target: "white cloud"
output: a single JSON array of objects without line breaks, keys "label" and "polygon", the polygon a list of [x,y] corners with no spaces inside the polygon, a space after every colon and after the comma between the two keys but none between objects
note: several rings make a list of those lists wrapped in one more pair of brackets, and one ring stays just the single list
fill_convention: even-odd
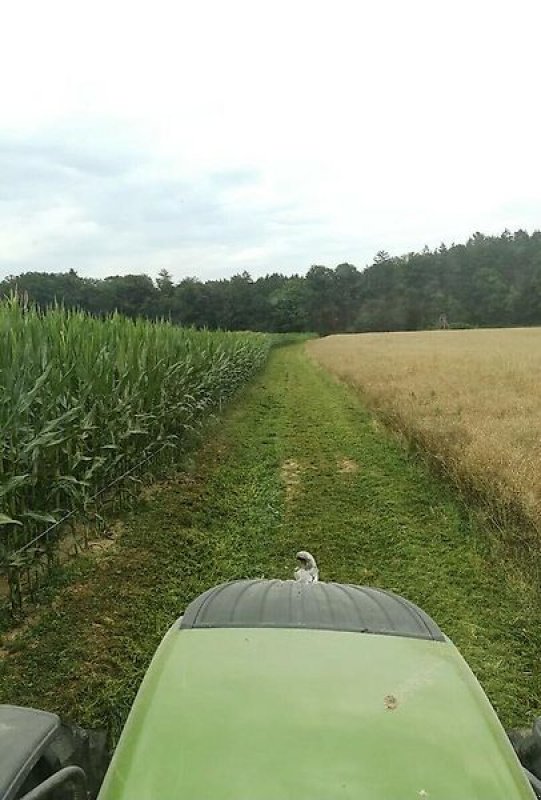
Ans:
[{"label": "white cloud", "polygon": [[311,1],[186,0],[142,2],[51,0],[46,4],[21,0],[4,9],[0,42],[0,275],[26,268],[79,268],[82,274],[169,269],[178,277],[186,274],[213,277],[239,271],[303,270],[313,263],[367,263],[380,247],[396,253],[466,238],[473,231],[497,232],[506,227],[539,227],[541,203],[540,119],[537,107],[539,5],[537,0],[518,0],[514,3],[454,0]]}]

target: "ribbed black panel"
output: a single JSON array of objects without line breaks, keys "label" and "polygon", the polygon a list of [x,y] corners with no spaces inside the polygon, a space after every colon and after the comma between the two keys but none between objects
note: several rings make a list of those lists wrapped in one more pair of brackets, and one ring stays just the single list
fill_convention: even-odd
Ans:
[{"label": "ribbed black panel", "polygon": [[432,619],[420,609],[400,596],[379,589],[334,583],[321,582],[308,584],[292,581],[268,580],[244,580],[224,584],[211,589],[198,597],[188,607],[180,623],[182,629],[235,627],[258,628],[262,627],[283,628],[300,628],[387,634],[443,641],[443,635]]}]

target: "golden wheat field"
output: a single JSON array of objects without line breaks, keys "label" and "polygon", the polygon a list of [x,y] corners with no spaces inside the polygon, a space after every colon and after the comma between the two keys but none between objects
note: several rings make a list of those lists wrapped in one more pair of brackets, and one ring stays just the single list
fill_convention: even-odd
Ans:
[{"label": "golden wheat field", "polygon": [[457,481],[480,493],[498,510],[521,510],[541,530],[541,328],[412,332],[331,336],[306,343],[311,356],[335,375],[360,390],[372,408],[376,409],[393,426],[437,458]]}]

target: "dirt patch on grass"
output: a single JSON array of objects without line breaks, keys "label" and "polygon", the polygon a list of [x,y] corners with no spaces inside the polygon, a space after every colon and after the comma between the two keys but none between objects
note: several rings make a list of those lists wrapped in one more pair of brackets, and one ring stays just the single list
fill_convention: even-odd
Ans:
[{"label": "dirt patch on grass", "polygon": [[343,474],[353,474],[358,472],[360,468],[358,463],[354,460],[349,458],[342,458],[338,460],[337,465],[338,471]]},{"label": "dirt patch on grass", "polygon": [[97,555],[101,555],[110,551],[115,544],[115,540],[112,538],[105,538],[103,539],[97,540],[89,543],[88,548],[92,553]]},{"label": "dirt patch on grass", "polygon": [[299,463],[293,459],[288,459],[283,462],[281,469],[281,477],[286,489],[286,501],[289,502],[295,497],[299,490],[301,481],[300,478],[300,471],[301,471]]},{"label": "dirt patch on grass", "polygon": [[3,646],[0,650],[0,659],[7,657],[11,654],[11,646],[16,639],[34,626],[39,619],[39,613],[36,612],[26,617],[26,619],[17,627],[3,634],[2,635],[0,640]]},{"label": "dirt patch on grass", "polygon": [[123,520],[116,520],[108,525],[107,529],[103,536],[88,542],[88,549],[93,556],[99,561],[110,556],[118,550],[118,542],[126,530],[125,524]]}]

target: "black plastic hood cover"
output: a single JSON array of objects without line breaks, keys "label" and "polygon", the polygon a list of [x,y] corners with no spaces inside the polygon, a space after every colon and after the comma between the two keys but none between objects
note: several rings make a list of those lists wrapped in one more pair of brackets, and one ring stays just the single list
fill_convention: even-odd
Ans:
[{"label": "black plastic hood cover", "polygon": [[445,637],[432,619],[422,610],[404,598],[381,589],[334,583],[317,582],[308,584],[294,581],[266,580],[241,580],[214,587],[198,597],[190,604],[181,620],[180,629],[215,628],[259,628],[263,627],[311,629],[393,635],[438,641],[444,641]]}]

